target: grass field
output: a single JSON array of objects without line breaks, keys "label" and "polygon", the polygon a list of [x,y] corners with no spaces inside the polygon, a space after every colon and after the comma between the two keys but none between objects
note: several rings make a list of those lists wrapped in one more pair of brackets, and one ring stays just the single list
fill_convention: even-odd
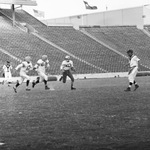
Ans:
[{"label": "grass field", "polygon": [[84,80],[77,80],[75,85],[77,89],[76,91],[71,91],[69,81],[65,85],[60,82],[49,82],[49,86],[53,86],[56,91],[44,91],[44,84],[39,84],[29,92],[24,91],[25,87],[23,84],[18,90],[18,94],[13,92],[12,87],[8,87],[5,85],[0,85],[0,141],[6,143],[2,146],[0,146],[0,150],[149,150],[150,148],[150,77],[138,77],[137,80],[141,87],[135,92],[132,91],[128,93],[124,92],[128,84],[127,78],[98,79]]}]

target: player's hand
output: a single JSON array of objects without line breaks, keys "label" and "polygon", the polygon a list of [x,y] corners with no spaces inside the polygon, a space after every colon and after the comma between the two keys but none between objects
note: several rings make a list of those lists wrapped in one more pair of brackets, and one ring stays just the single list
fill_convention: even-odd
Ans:
[{"label": "player's hand", "polygon": [[48,63],[47,65],[48,69],[50,66]]},{"label": "player's hand", "polygon": [[63,69],[61,69],[61,73],[62,73],[66,70]]},{"label": "player's hand", "polygon": [[129,67],[129,64],[126,64],[123,66],[128,67]]},{"label": "player's hand", "polygon": [[70,69],[75,72],[76,72],[76,69],[73,67]]},{"label": "player's hand", "polygon": [[133,67],[129,69],[128,74],[128,75],[131,74],[131,73],[134,69],[136,67]]}]

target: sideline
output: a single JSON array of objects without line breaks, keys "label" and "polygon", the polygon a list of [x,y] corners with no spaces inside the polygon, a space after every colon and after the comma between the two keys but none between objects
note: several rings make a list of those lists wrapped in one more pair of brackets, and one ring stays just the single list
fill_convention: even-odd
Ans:
[{"label": "sideline", "polygon": [[[76,80],[89,79],[93,79],[108,78],[121,78],[128,77],[128,72],[116,72],[114,73],[102,73],[86,74],[73,74],[73,75],[75,79]],[[62,75],[50,75],[49,73],[48,77],[48,81],[58,81],[61,76]],[[140,72],[139,71],[137,75],[138,77],[143,76],[150,76],[150,71],[141,71]],[[16,83],[17,80],[20,80],[20,77],[12,77],[12,83]],[[36,80],[37,76],[30,76],[31,80],[31,82],[34,80]],[[4,78],[0,78],[0,85],[3,82]],[[67,80],[70,80],[68,77]]]},{"label": "sideline", "polygon": [[[75,80],[86,79],[91,79],[106,78],[110,78],[123,77],[127,77],[128,73],[126,72],[119,72],[115,73],[103,73],[87,74],[73,74],[75,79]],[[58,81],[61,76],[62,75],[48,75],[49,77],[48,81]],[[20,80],[20,77],[12,77],[12,83],[14,83],[18,80]],[[37,76],[31,76],[31,82],[37,78]],[[0,78],[0,83],[2,83],[4,79],[5,78]],[[67,80],[70,80],[68,77]]]}]

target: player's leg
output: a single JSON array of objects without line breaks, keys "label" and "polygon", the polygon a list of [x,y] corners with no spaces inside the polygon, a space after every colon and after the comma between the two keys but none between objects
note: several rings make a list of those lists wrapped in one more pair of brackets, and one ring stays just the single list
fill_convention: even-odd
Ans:
[{"label": "player's leg", "polygon": [[47,84],[48,80],[48,76],[44,73],[42,73],[42,76],[45,87],[45,90],[49,90],[50,89]]},{"label": "player's leg", "polygon": [[30,91],[31,89],[29,87],[30,80],[29,76],[25,79],[27,79],[26,82],[26,91]]},{"label": "player's leg", "polygon": [[67,72],[65,70],[62,75],[63,84],[64,83],[66,83],[67,76]]},{"label": "player's leg", "polygon": [[135,80],[134,83],[135,87],[134,91],[138,89],[136,88],[139,88],[139,86],[137,82]]},{"label": "player's leg", "polygon": [[60,81],[62,81],[63,77],[63,76],[62,74],[59,80]]},{"label": "player's leg", "polygon": [[134,91],[138,89],[136,88],[139,88],[139,86],[137,82],[135,80],[136,76],[138,72],[138,69],[135,69],[133,77],[134,79],[133,85],[134,83],[135,87]]},{"label": "player's leg", "polygon": [[2,75],[2,76],[4,79],[2,82],[2,85],[5,84],[5,76],[6,78],[5,73],[5,71]]},{"label": "player's leg", "polygon": [[16,84],[13,88],[15,93],[17,93],[17,89],[22,83],[24,79],[21,75],[20,77],[21,79],[19,81],[17,80]]},{"label": "player's leg", "polygon": [[[24,81],[26,78],[26,91],[30,91],[29,85],[30,81],[30,77],[24,72],[22,73],[20,74],[22,75],[20,75]],[[23,81],[22,80],[22,82],[23,82]]]},{"label": "player's leg", "polygon": [[7,78],[7,82],[9,87],[12,81],[12,77],[11,72],[9,72]]},{"label": "player's leg", "polygon": [[35,85],[41,81],[42,82],[43,81],[45,86],[45,90],[49,90],[50,89],[47,84],[48,78],[48,77],[45,73],[41,72],[38,74],[39,76],[35,82],[36,83],[32,83],[32,87],[36,86]]},{"label": "player's leg", "polygon": [[133,85],[134,80],[132,72],[128,75],[129,84],[126,90],[124,91],[128,92],[126,91],[131,91],[132,83]]},{"label": "player's leg", "polygon": [[[29,88],[30,78],[26,73],[22,73],[21,76],[25,81],[26,78],[26,91],[30,91],[32,89]],[[23,81],[22,80],[22,82],[23,82]]]},{"label": "player's leg", "polygon": [[40,77],[37,77],[35,81],[32,82],[32,88],[34,88],[36,84],[38,84],[40,81]]},{"label": "player's leg", "polygon": [[74,78],[71,72],[69,70],[67,76],[68,74],[68,76],[71,80],[71,90],[75,90],[76,88],[74,86]]},{"label": "player's leg", "polygon": [[4,75],[4,79],[2,84],[7,84],[8,82],[7,83],[8,76],[8,72],[5,72]]},{"label": "player's leg", "polygon": [[47,84],[47,80],[44,79],[43,81],[45,85],[45,90],[49,90],[50,89]]},{"label": "player's leg", "polygon": [[[135,79],[137,72],[137,68],[134,68],[130,74],[128,75],[129,85],[125,91],[131,91],[131,88],[134,83],[137,87],[136,81],[135,83]],[[139,86],[136,88],[137,89]]]}]

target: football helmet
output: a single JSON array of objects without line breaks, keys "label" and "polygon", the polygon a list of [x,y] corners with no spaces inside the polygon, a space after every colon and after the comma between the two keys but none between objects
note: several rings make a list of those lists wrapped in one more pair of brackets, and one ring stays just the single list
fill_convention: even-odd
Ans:
[{"label": "football helmet", "polygon": [[47,59],[47,55],[43,55],[42,58],[43,61],[46,61]]},{"label": "football helmet", "polygon": [[68,60],[70,59],[70,56],[66,55],[68,56],[65,56],[65,59]]},{"label": "football helmet", "polygon": [[128,52],[126,53],[132,53],[133,55],[133,51],[134,50],[130,49],[126,51]]},{"label": "football helmet", "polygon": [[31,61],[31,57],[30,56],[26,56],[25,59],[25,61],[30,62]]}]

